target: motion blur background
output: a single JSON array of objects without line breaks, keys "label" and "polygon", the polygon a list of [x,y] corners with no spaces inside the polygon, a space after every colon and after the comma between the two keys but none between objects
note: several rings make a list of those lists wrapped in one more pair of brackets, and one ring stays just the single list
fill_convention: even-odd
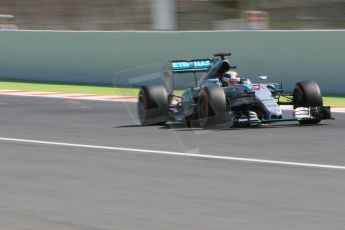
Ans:
[{"label": "motion blur background", "polygon": [[345,29],[345,0],[96,0],[0,0],[0,28],[5,29],[52,30],[198,30],[251,29]]}]

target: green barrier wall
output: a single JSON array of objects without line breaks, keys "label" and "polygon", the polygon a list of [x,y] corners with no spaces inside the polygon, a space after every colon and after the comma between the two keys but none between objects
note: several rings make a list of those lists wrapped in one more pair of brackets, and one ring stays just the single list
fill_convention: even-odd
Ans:
[{"label": "green barrier wall", "polygon": [[[259,74],[268,75],[271,81],[283,81],[290,89],[298,80],[311,79],[318,81],[323,91],[329,93],[345,93],[345,31],[264,31],[184,32],[82,32],[28,31],[0,31],[0,79],[24,79],[52,81],[111,84],[114,73],[118,71],[144,65],[175,59],[207,58],[216,52],[229,51],[233,54],[231,58],[232,64],[237,66],[242,77],[248,77],[252,78]],[[125,73],[122,78],[125,84],[128,77]]]}]

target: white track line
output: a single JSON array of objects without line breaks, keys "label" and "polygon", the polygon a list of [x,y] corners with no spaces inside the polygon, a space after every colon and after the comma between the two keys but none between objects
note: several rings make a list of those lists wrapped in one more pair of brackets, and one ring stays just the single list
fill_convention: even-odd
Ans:
[{"label": "white track line", "polygon": [[131,148],[114,147],[108,146],[89,145],[72,143],[56,142],[25,139],[10,138],[0,137],[0,141],[11,142],[29,143],[34,144],[59,146],[80,148],[95,149],[107,150],[118,151],[135,152],[155,154],[176,156],[191,157],[201,158],[222,160],[233,161],[246,162],[255,163],[276,165],[291,166],[306,167],[313,168],[332,169],[341,170],[345,170],[345,166],[309,163],[283,161],[269,160],[250,158],[233,157],[227,156],[216,155],[202,154],[189,153],[166,151]]}]

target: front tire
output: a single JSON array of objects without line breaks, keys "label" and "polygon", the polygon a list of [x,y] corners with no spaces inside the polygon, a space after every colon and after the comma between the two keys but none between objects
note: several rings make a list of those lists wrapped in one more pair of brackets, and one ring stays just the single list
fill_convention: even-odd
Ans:
[{"label": "front tire", "polygon": [[[293,91],[293,101],[294,109],[298,108],[299,107],[312,107],[323,106],[323,102],[322,95],[320,89],[318,85],[315,81],[307,80],[309,81],[302,81],[297,83]],[[302,120],[298,122],[301,124],[316,124],[320,123],[321,119],[314,119],[312,120]]]},{"label": "front tire", "polygon": [[138,115],[141,125],[164,125],[169,119],[168,113],[169,111],[169,104],[168,95],[167,91],[165,87],[160,85],[151,85],[149,86],[143,86],[140,88],[138,100]]}]

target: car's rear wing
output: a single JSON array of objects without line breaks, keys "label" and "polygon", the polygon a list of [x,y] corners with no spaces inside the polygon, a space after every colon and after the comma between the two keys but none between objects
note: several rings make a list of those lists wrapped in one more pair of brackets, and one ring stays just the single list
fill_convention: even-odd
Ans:
[{"label": "car's rear wing", "polygon": [[208,71],[211,65],[212,61],[212,59],[197,59],[193,60],[176,60],[167,62],[167,64],[163,67],[164,73],[162,78],[165,85],[169,94],[172,94],[174,87],[175,83],[174,78],[174,74],[183,74],[194,73],[194,81],[196,86],[197,84],[197,78],[196,73],[204,72]]},{"label": "car's rear wing", "polygon": [[177,60],[169,62],[169,63],[171,67],[171,71],[174,73],[187,73],[202,72],[206,72],[209,68],[211,64],[211,59],[195,59],[197,60],[192,60],[188,61],[184,60]]}]

